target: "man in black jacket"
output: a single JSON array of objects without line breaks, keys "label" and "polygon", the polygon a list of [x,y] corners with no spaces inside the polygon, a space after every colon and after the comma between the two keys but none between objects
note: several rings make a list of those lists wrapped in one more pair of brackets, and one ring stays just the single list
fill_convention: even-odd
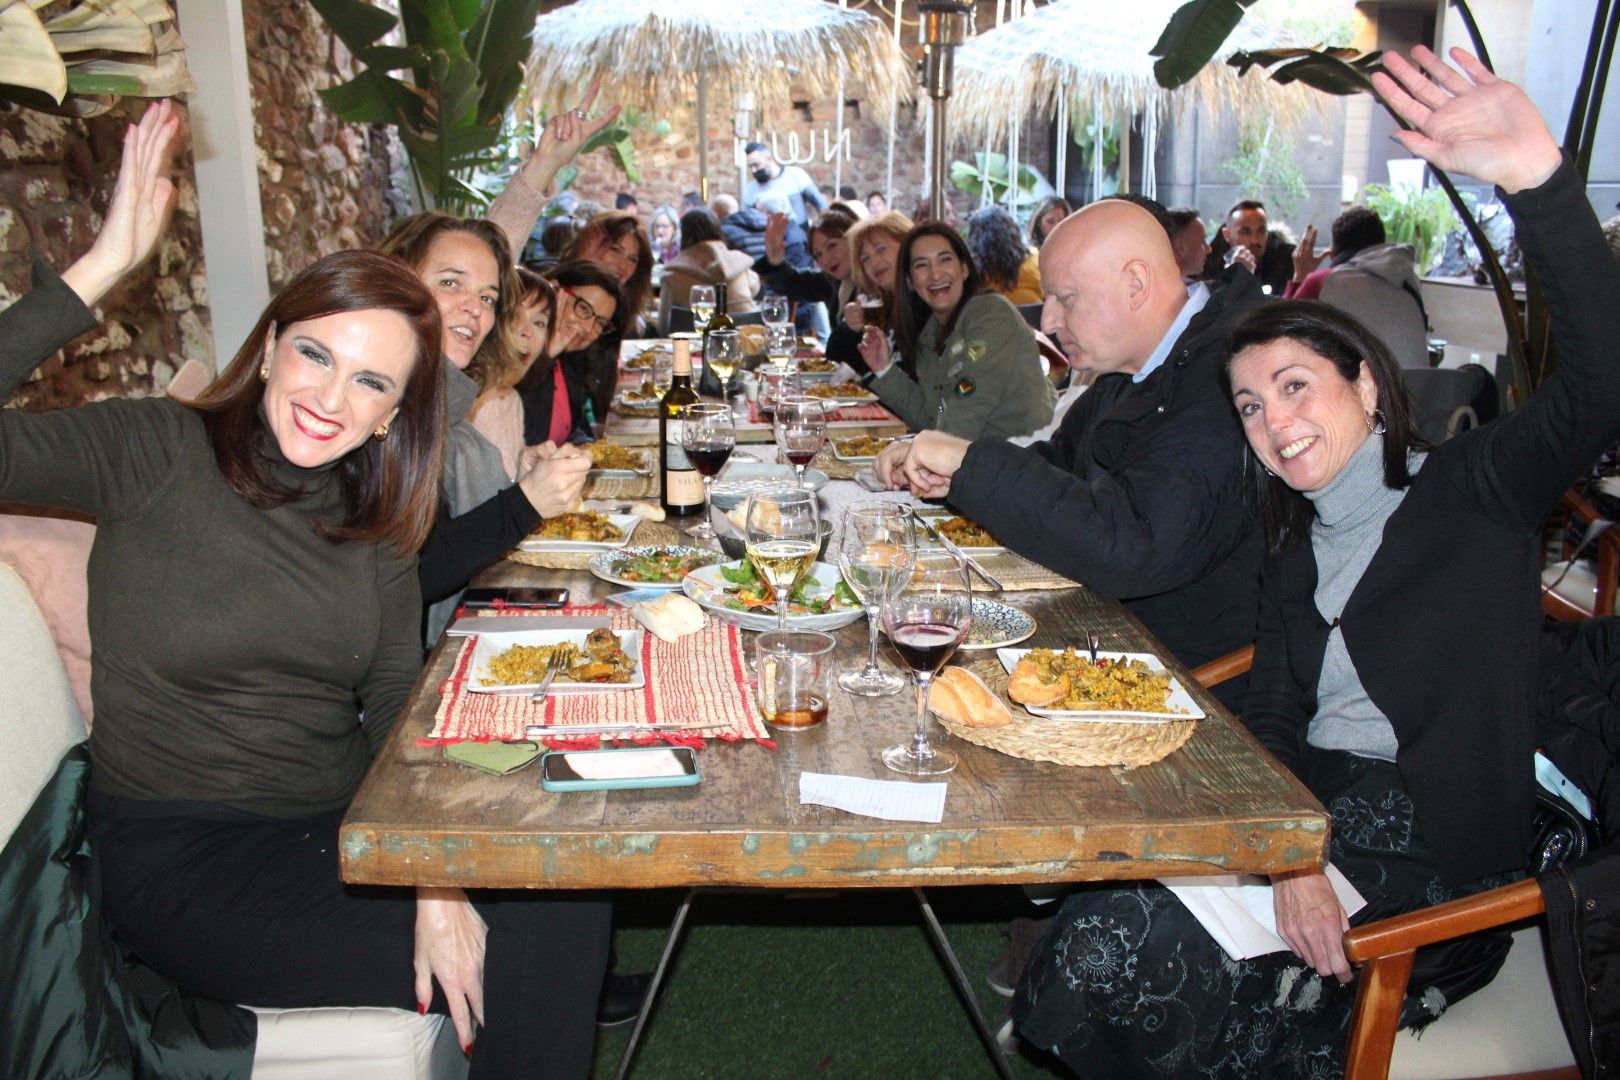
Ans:
[{"label": "man in black jacket", "polygon": [[[1213,295],[1206,285],[1185,286],[1165,232],[1148,211],[1113,199],[1086,208],[1062,223],[1047,239],[1040,256],[1046,301],[1042,329],[1062,346],[1077,368],[1095,371],[1096,379],[1049,441],[1022,448],[997,439],[964,440],[930,430],[885,452],[878,465],[880,478],[926,497],[946,497],[954,509],[982,523],[1009,548],[1111,597],[1120,598],[1182,662],[1195,666],[1254,641],[1261,542],[1242,479],[1247,458],[1243,435],[1221,379],[1229,327],[1262,297],[1247,272]],[[1232,680],[1217,690],[1227,704],[1240,703],[1244,680]]]}]

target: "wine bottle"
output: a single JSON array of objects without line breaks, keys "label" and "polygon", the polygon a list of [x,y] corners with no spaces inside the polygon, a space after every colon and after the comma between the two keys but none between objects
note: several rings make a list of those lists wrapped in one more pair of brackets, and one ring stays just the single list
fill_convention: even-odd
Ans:
[{"label": "wine bottle", "polygon": [[692,384],[691,335],[675,335],[671,385],[659,402],[660,503],[668,516],[685,517],[701,512],[704,504],[704,487],[701,476],[683,448],[681,411],[685,406],[696,403],[701,399]]},{"label": "wine bottle", "polygon": [[701,328],[703,336],[702,343],[705,360],[705,373],[702,385],[703,392],[723,397],[725,392],[725,381],[709,371],[707,359],[711,354],[709,350],[709,335],[716,330],[726,330],[733,329],[735,325],[727,313],[728,301],[726,283],[720,282],[714,285],[716,297],[714,312],[706,324]]}]

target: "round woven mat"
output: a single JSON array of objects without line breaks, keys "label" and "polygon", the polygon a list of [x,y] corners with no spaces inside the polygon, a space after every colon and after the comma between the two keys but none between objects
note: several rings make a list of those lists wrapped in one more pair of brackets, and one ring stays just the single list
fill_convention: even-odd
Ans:
[{"label": "round woven mat", "polygon": [[[1192,720],[1145,724],[1133,723],[1088,723],[1046,719],[1027,714],[1019,705],[1009,705],[1014,721],[998,727],[967,727],[936,716],[947,731],[961,739],[1016,757],[1074,766],[1116,766],[1132,768],[1155,763],[1176,750],[1190,738],[1198,721]],[[983,659],[964,665],[981,677],[994,692],[1004,697],[1008,675],[996,660]]]},{"label": "round woven mat", "polygon": [[[575,552],[532,552],[515,549],[505,556],[508,560],[531,566],[553,569],[581,570],[588,568],[590,563],[602,550]],[[631,538],[636,546],[676,545],[682,542],[682,534],[675,528],[667,524],[648,521],[643,521],[636,529]]]}]

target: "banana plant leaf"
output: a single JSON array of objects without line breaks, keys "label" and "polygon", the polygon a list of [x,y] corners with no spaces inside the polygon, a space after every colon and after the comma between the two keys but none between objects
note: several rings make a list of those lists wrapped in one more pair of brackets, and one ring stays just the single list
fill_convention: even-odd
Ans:
[{"label": "banana plant leaf", "polygon": [[1243,75],[1256,66],[1268,68],[1272,65],[1283,62],[1270,76],[1271,80],[1282,85],[1297,81],[1329,94],[1344,96],[1372,90],[1371,73],[1378,68],[1383,53],[1377,51],[1360,56],[1353,49],[1341,48],[1319,49],[1285,49],[1233,54],[1227,61]]},{"label": "banana plant leaf", "polygon": [[[27,3],[13,2],[0,7],[0,84],[31,90],[46,96],[54,103],[60,103],[68,90],[66,66],[52,43],[50,34]],[[0,96],[10,97],[0,88]]]},{"label": "banana plant leaf", "polygon": [[1150,53],[1160,58],[1154,65],[1155,78],[1162,87],[1174,88],[1191,81],[1213,57],[1244,16],[1244,9],[1252,5],[1256,0],[1191,0],[1176,11]]}]

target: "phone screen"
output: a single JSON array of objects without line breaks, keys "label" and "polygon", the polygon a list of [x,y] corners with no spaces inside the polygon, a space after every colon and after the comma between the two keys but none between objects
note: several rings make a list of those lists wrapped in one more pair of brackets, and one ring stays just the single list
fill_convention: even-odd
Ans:
[{"label": "phone screen", "polygon": [[553,753],[544,758],[545,778],[552,781],[594,781],[648,779],[690,776],[696,773],[696,757],[690,748],[679,747],[561,753]]},{"label": "phone screen", "polygon": [[468,588],[462,595],[462,606],[469,609],[491,608],[500,605],[515,607],[553,608],[565,606],[569,596],[568,590],[560,588],[509,587],[505,588]]}]

